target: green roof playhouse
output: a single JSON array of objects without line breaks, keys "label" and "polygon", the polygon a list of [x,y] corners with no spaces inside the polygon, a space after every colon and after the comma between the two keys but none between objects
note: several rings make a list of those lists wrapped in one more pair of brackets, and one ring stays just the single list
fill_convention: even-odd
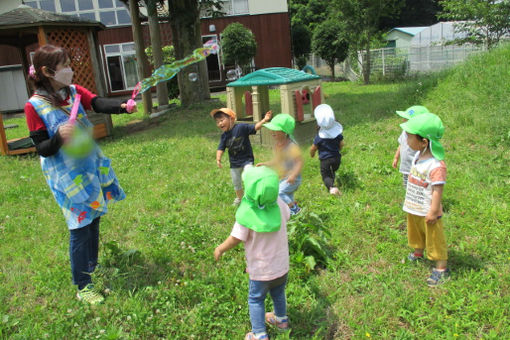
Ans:
[{"label": "green roof playhouse", "polygon": [[[316,132],[316,123],[313,117],[313,111],[315,107],[324,102],[324,98],[321,88],[321,80],[320,76],[293,69],[281,67],[273,67],[255,71],[227,84],[227,106],[237,113],[238,121],[256,123],[261,120],[266,112],[270,110],[269,99],[269,86],[278,86],[280,91],[281,111],[272,113],[275,115],[279,113],[288,113],[296,119],[296,126],[294,136],[299,143],[311,140]],[[257,135],[253,136],[252,142],[267,145],[271,145],[271,137],[268,129],[263,129]]]}]

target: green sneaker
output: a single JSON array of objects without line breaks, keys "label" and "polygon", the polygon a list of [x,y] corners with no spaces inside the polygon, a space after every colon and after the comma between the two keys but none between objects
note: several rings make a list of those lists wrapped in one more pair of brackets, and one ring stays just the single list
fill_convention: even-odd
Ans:
[{"label": "green sneaker", "polygon": [[104,297],[99,293],[95,291],[94,290],[94,284],[90,283],[82,289],[78,291],[77,296],[78,300],[86,302],[91,305],[94,305],[102,303],[104,301]]}]

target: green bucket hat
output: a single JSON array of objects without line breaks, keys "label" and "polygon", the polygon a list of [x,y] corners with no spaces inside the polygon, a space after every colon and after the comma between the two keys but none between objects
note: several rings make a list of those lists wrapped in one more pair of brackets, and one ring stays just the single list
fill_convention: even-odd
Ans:
[{"label": "green bucket hat", "polygon": [[236,221],[242,225],[257,232],[274,232],[279,230],[281,225],[281,215],[279,206],[277,201],[279,190],[279,177],[275,171],[265,166],[259,167],[248,167],[243,172],[242,177],[245,193],[239,206],[236,213]]},{"label": "green bucket hat", "polygon": [[429,113],[429,111],[426,107],[417,105],[410,107],[404,111],[396,111],[397,114],[402,117],[406,119],[410,119],[415,116],[425,113]]},{"label": "green bucket hat", "polygon": [[282,131],[289,135],[293,138],[293,134],[295,127],[295,121],[293,117],[288,114],[287,114],[282,113],[277,115],[268,123],[263,124],[263,126],[271,130],[276,131]]},{"label": "green bucket hat", "polygon": [[432,113],[427,113],[416,116],[404,123],[400,124],[403,130],[409,133],[418,135],[429,140],[429,144],[432,155],[439,160],[444,160],[445,152],[443,147],[439,141],[442,137],[444,132],[444,127],[440,118],[436,115]]}]

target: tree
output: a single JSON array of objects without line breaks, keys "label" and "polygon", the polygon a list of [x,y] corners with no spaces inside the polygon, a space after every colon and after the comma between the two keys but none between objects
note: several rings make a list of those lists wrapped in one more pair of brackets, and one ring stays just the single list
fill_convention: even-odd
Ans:
[{"label": "tree", "polygon": [[330,11],[330,0],[289,0],[289,12],[291,20],[291,27],[298,25],[303,25],[308,28],[310,32],[313,32],[316,26],[326,20]]},{"label": "tree", "polygon": [[309,29],[303,24],[296,24],[291,27],[292,48],[293,56],[295,57],[297,65],[299,69],[303,69],[306,63],[308,56],[311,51],[311,33]]},{"label": "tree", "polygon": [[[175,51],[175,57],[179,60],[184,58],[192,53],[194,49],[202,47],[201,33],[200,28],[200,5],[198,0],[168,0],[169,17],[172,34],[172,40]],[[205,60],[198,63],[190,65],[180,72],[177,75],[181,100],[181,105],[186,106],[210,98],[207,68]],[[190,81],[189,73],[196,73],[199,78],[195,81]]]},{"label": "tree", "polygon": [[321,58],[325,60],[329,67],[331,68],[333,80],[335,79],[335,72],[334,67],[336,62],[341,62],[345,60],[348,55],[349,45],[343,35],[344,29],[339,21],[335,20],[328,20],[316,27],[313,36],[313,49]]},{"label": "tree", "polygon": [[439,0],[405,0],[405,3],[401,9],[399,16],[381,18],[379,29],[386,31],[395,27],[429,26],[438,22],[437,15],[440,10]]},{"label": "tree", "polygon": [[370,44],[372,40],[380,31],[379,27],[381,19],[391,17],[397,16],[405,0],[333,0],[332,2],[336,7],[339,12],[340,19],[346,26],[347,38],[350,45],[355,53],[359,50],[365,50],[365,55],[362,66],[364,83],[367,84],[370,82]]},{"label": "tree", "polygon": [[250,64],[252,59],[256,54],[256,49],[257,47],[254,35],[248,28],[239,23],[236,22],[229,25],[224,29],[221,40],[223,56],[225,64],[233,64],[238,65],[242,68]]},{"label": "tree", "polygon": [[510,33],[510,0],[443,0],[439,2],[443,9],[439,17],[449,20],[456,21],[460,21],[455,25],[455,29],[466,34],[465,38],[459,39],[455,42],[466,43],[485,44],[489,49],[498,44],[501,38],[505,35]]}]

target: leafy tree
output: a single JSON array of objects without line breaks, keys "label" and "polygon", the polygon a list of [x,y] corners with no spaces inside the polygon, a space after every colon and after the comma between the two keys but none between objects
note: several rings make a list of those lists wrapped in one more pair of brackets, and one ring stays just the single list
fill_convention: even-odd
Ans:
[{"label": "leafy tree", "polygon": [[291,27],[292,47],[293,56],[296,58],[296,62],[299,69],[303,69],[306,64],[307,58],[311,50],[311,33],[309,29],[305,25],[301,24],[297,24]]},{"label": "leafy tree", "polygon": [[327,20],[328,14],[330,10],[330,5],[328,0],[289,0],[289,12],[291,20],[291,26],[293,27],[296,25],[303,25],[307,27],[312,33],[316,26],[321,23]]},{"label": "leafy tree", "polygon": [[243,68],[250,64],[251,60],[256,54],[257,47],[254,35],[251,30],[239,23],[235,22],[227,26],[223,31],[221,41],[224,60],[225,64],[233,64],[238,65]]},{"label": "leafy tree", "polygon": [[364,49],[365,53],[362,66],[364,83],[367,84],[370,82],[370,44],[372,40],[380,31],[379,27],[381,19],[389,17],[397,16],[403,4],[403,0],[332,0],[332,2],[340,14],[339,20],[345,23],[346,27],[347,37],[349,44],[354,52]]},{"label": "leafy tree", "polygon": [[379,27],[382,30],[388,30],[395,27],[422,26],[429,26],[438,22],[437,15],[440,10],[439,0],[406,0],[398,16],[390,17],[385,17],[381,19]]},{"label": "leafy tree", "polygon": [[340,22],[336,20],[328,20],[316,27],[313,36],[313,49],[315,53],[325,60],[329,67],[331,68],[333,80],[335,79],[335,71],[334,69],[335,63],[344,61],[348,55],[349,45],[343,34],[345,30]]},{"label": "leafy tree", "polygon": [[502,37],[510,32],[510,0],[441,0],[440,3],[443,9],[439,17],[449,20],[456,21],[460,21],[455,27],[457,31],[462,32],[466,34],[466,38],[457,40],[457,42],[466,43],[485,44],[489,49],[498,44]]}]

